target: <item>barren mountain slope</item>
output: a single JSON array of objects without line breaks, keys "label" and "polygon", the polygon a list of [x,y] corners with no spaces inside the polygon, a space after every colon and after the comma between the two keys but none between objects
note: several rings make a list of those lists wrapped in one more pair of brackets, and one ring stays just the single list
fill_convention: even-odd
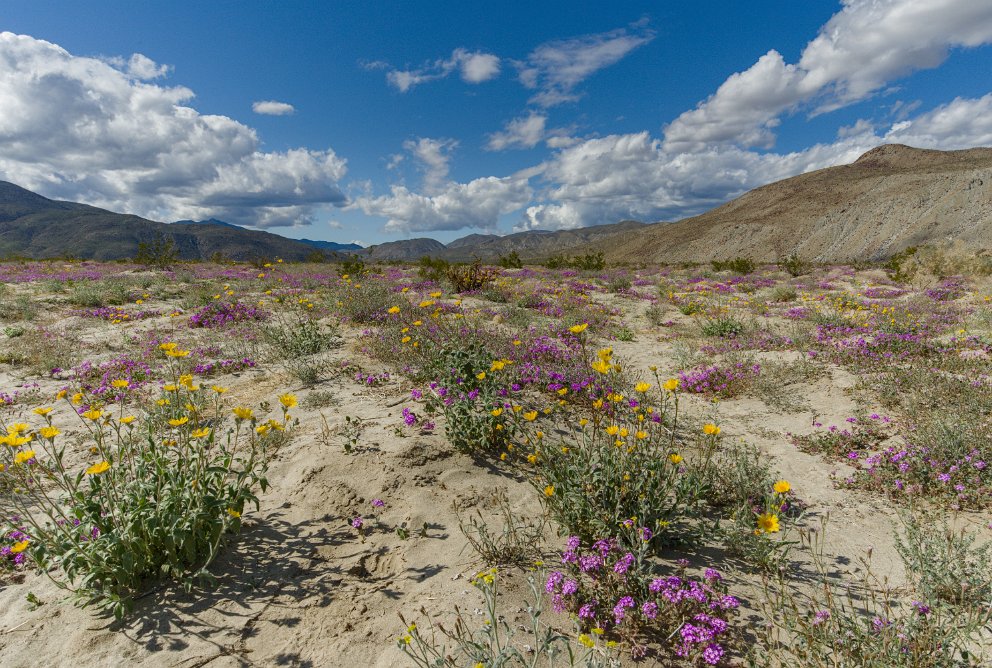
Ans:
[{"label": "barren mountain slope", "polygon": [[695,261],[748,256],[756,260],[769,260],[795,253],[806,259],[833,262],[883,258],[912,245],[955,239],[977,248],[992,249],[992,147],[943,152],[898,145],[886,145],[870,150],[852,164],[824,169],[763,186],[705,214],[670,224],[655,224],[623,239],[595,249],[604,251],[608,259],[672,262]]}]

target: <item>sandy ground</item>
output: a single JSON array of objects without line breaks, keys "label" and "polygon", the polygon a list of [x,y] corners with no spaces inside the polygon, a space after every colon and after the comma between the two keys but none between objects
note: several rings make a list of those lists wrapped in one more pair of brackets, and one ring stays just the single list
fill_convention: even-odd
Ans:
[{"label": "sandy ground", "polygon": [[[295,410],[301,421],[294,439],[277,453],[269,469],[270,490],[262,498],[261,510],[245,514],[244,530],[212,569],[220,579],[217,589],[191,596],[171,586],[151,591],[138,601],[134,615],[122,623],[68,603],[64,592],[33,572],[0,588],[0,662],[8,667],[49,666],[386,666],[406,665],[395,641],[404,628],[397,613],[416,620],[422,607],[431,613],[449,614],[456,604],[474,613],[481,599],[468,581],[481,565],[461,533],[455,507],[493,513],[493,492],[501,487],[521,513],[540,513],[537,497],[528,482],[507,471],[481,465],[447,445],[440,424],[436,434],[397,433],[402,407],[409,405],[409,387],[398,375],[383,387],[367,388],[340,374],[309,390],[298,390],[301,403],[312,390],[332,393],[331,405],[318,410]],[[840,466],[800,452],[786,439],[785,432],[808,433],[815,417],[824,423],[838,423],[853,412],[855,378],[841,368],[832,366],[825,377],[790,389],[805,398],[806,408],[792,412],[772,408],[753,395],[713,405],[690,397],[690,410],[700,415],[718,411],[727,448],[740,439],[760,445],[801,498],[810,503],[811,518],[829,515],[828,552],[850,562],[872,547],[876,569],[897,583],[905,578],[890,535],[894,509],[884,499],[834,488],[830,474]],[[672,341],[663,328],[647,327],[643,317],[627,317],[636,325],[634,341],[613,343],[616,353],[646,374],[649,364],[665,370],[673,364]],[[273,397],[293,384],[287,375],[257,368],[225,379],[233,399]],[[358,330],[345,329],[346,344],[328,354],[332,361],[357,360],[368,370],[383,369],[371,360],[361,360],[353,346]],[[374,497],[386,503],[363,542],[348,522],[358,514],[369,520]],[[346,417],[362,421],[358,447],[349,455],[343,448]],[[518,611],[523,573],[509,576],[509,611]],[[734,579],[757,595],[756,579],[741,573]],[[627,310],[643,311],[643,302],[615,299]],[[36,608],[25,598],[29,591],[44,603]],[[21,382],[9,375],[0,379],[0,387]],[[405,525],[410,537],[401,540],[394,528]],[[321,413],[332,431],[325,439]],[[673,310],[671,315],[678,323],[686,319]]]}]

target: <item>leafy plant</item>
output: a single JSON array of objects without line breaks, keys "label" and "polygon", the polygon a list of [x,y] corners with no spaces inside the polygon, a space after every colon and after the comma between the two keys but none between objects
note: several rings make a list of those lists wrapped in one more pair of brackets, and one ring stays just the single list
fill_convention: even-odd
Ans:
[{"label": "leafy plant", "polygon": [[221,419],[219,399],[208,399],[190,376],[176,377],[157,409],[141,421],[124,413],[128,402],[123,400],[114,415],[80,393],[73,400],[91,407],[79,415],[98,461],[82,471],[72,471],[49,415],[44,413],[46,426],[35,429],[24,425],[8,430],[5,475],[17,491],[3,498],[4,516],[19,516],[28,536],[21,549],[60,586],[72,590],[80,602],[108,608],[120,619],[135,595],[158,577],[179,580],[188,590],[197,582],[210,581],[209,567],[230,534],[238,532],[246,505],[258,505],[256,490],[266,490],[267,433],[284,431],[287,419],[259,424],[250,409],[238,408],[235,427],[222,436],[215,432]]}]

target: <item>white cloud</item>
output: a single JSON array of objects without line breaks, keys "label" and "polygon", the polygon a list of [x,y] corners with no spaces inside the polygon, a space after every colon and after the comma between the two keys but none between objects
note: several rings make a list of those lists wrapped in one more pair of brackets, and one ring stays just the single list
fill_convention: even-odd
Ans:
[{"label": "white cloud", "polygon": [[[498,76],[500,72],[500,58],[490,53],[469,51],[463,48],[456,48],[449,58],[425,63],[418,68],[406,70],[390,69],[386,75],[387,81],[402,93],[406,93],[416,85],[445,78],[458,70],[463,81],[474,84],[485,82]],[[377,62],[366,65],[366,69],[382,69],[383,63]]]},{"label": "white cloud", "polygon": [[701,213],[758,186],[817,169],[853,162],[863,153],[883,143],[901,143],[917,147],[947,150],[992,145],[992,93],[976,99],[959,98],[917,116],[880,129],[864,119],[838,131],[838,140],[789,153],[760,152],[722,143],[689,153],[668,150],[665,143],[643,132],[587,140],[558,152],[542,165],[540,176],[548,184],[542,202],[529,205],[515,229],[567,229],[614,222],[628,218],[645,221],[674,220]]},{"label": "white cloud", "polygon": [[535,48],[524,61],[515,61],[519,79],[525,87],[539,90],[529,101],[544,108],[579,99],[580,95],[574,92],[576,86],[597,71],[616,63],[632,51],[654,39],[654,32],[644,26],[644,22],[640,22],[628,28],[563,40],[548,42]]},{"label": "white cloud", "polygon": [[344,228],[343,224],[337,220],[328,220],[327,222],[328,226],[332,229],[339,230]]},{"label": "white cloud", "polygon": [[283,152],[262,152],[255,130],[225,116],[201,114],[188,105],[194,94],[189,88],[157,86],[142,79],[160,76],[165,70],[143,57],[118,62],[74,56],[53,43],[5,32],[0,34],[0,177],[51,197],[74,200],[161,220],[220,218],[236,224],[264,226],[308,224],[317,210],[329,205],[343,206],[347,199],[337,184],[346,172],[346,163],[331,150],[296,149]]},{"label": "white cloud", "polygon": [[295,113],[295,107],[288,103],[270,100],[265,101],[257,101],[252,104],[252,111],[257,114],[278,116],[289,115]]},{"label": "white cloud", "polygon": [[126,71],[131,77],[142,80],[149,80],[165,76],[171,71],[171,66],[165,65],[158,65],[151,59],[139,53],[134,53],[128,61]]},{"label": "white cloud", "polygon": [[545,115],[534,113],[527,116],[514,119],[506,124],[502,132],[490,134],[486,147],[490,151],[498,151],[513,148],[532,148],[544,138],[545,125],[547,120]]},{"label": "white cloud", "polygon": [[829,111],[866,98],[886,86],[888,82],[916,70],[938,67],[946,58],[950,47],[972,47],[992,42],[992,3],[969,0],[845,0],[843,9],[832,17],[806,47],[797,64],[787,64],[776,50],[769,51],[750,68],[730,76],[716,92],[692,110],[685,112],[665,128],[666,149],[692,151],[716,142],[768,148],[775,141],[773,131],[782,115],[811,104],[813,114]]},{"label": "white cloud", "polygon": [[976,146],[992,146],[992,93],[977,99],[956,98],[951,102],[909,120],[896,123],[884,136],[885,143],[901,143],[924,148],[955,149],[970,148]]},{"label": "white cloud", "polygon": [[418,164],[424,176],[424,189],[429,193],[437,192],[445,185],[449,171],[449,163],[452,151],[458,146],[458,141],[451,139],[441,139],[419,138],[415,140],[407,140],[403,145],[406,150],[411,153]]},{"label": "white cloud", "polygon": [[481,53],[467,53],[462,50],[456,50],[461,66],[461,78],[468,83],[481,83],[494,78],[500,74],[500,59],[493,54]]},{"label": "white cloud", "polygon": [[875,124],[866,119],[858,119],[853,125],[840,127],[837,131],[838,138],[844,138],[873,132],[875,128]]},{"label": "white cloud", "polygon": [[354,239],[348,242],[349,243],[354,244],[359,246],[363,248],[366,248],[370,245],[364,241],[356,239]]},{"label": "white cloud", "polygon": [[458,230],[469,228],[494,231],[500,216],[520,209],[530,201],[533,193],[526,179],[510,177],[484,177],[465,183],[449,183],[439,192],[431,196],[415,193],[400,185],[394,185],[387,196],[357,198],[355,204],[367,214],[387,218],[386,231],[399,232]]}]

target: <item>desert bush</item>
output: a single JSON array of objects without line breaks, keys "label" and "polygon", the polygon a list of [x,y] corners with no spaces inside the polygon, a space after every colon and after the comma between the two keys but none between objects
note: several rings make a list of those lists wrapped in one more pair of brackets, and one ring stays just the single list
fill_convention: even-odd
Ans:
[{"label": "desert bush", "polygon": [[179,250],[173,237],[157,233],[149,240],[139,242],[134,260],[135,263],[162,268],[166,268],[178,261],[179,257]]},{"label": "desert bush", "polygon": [[441,258],[435,258],[425,255],[420,258],[418,262],[418,274],[421,279],[438,282],[444,279],[451,266],[449,262]]},{"label": "desert bush", "polygon": [[[87,408],[79,414],[97,461],[83,471],[73,471],[46,407],[35,410],[46,422],[44,427],[8,426],[5,470],[1,475],[13,481],[15,491],[0,500],[6,516],[18,516],[28,537],[20,547],[40,569],[49,573],[57,584],[73,592],[78,601],[110,609],[118,618],[124,615],[133,596],[157,578],[179,579],[188,590],[195,582],[211,580],[207,569],[230,534],[237,533],[246,504],[257,504],[256,490],[265,490],[267,432],[285,430],[295,397],[283,396],[283,419],[259,424],[250,408],[237,408],[235,426],[222,436],[216,433],[222,417],[219,393],[203,389],[189,376],[175,376],[156,406],[142,419],[125,413],[136,406],[124,399],[115,415],[81,392],[72,397],[72,404]],[[126,381],[121,381],[120,392],[127,393]],[[169,352],[185,353],[172,345]]]},{"label": "desert bush", "polygon": [[355,277],[357,278],[366,276],[369,271],[364,261],[359,257],[348,255],[338,264],[338,271],[341,276]]},{"label": "desert bush", "polygon": [[793,277],[797,277],[811,272],[812,268],[811,264],[803,259],[795,253],[788,255],[785,259],[779,261],[779,265]]},{"label": "desert bush", "polygon": [[606,286],[609,291],[615,293],[621,293],[629,291],[632,285],[632,281],[630,277],[624,274],[615,276],[609,279]]},{"label": "desert bush", "polygon": [[521,259],[517,251],[513,250],[506,256],[499,256],[497,264],[503,268],[522,268],[523,264]]},{"label": "desert bush", "polygon": [[795,300],[797,296],[797,292],[794,287],[787,285],[778,285],[771,291],[770,296],[771,301],[779,303],[791,302]]},{"label": "desert bush", "polygon": [[752,259],[744,257],[738,256],[729,260],[712,260],[711,263],[714,271],[730,271],[744,275],[753,273],[756,269],[756,264]]},{"label": "desert bush", "polygon": [[495,268],[482,266],[481,261],[477,260],[469,265],[455,265],[448,267],[445,276],[455,292],[468,292],[482,289],[493,282],[499,275],[499,270]]}]

